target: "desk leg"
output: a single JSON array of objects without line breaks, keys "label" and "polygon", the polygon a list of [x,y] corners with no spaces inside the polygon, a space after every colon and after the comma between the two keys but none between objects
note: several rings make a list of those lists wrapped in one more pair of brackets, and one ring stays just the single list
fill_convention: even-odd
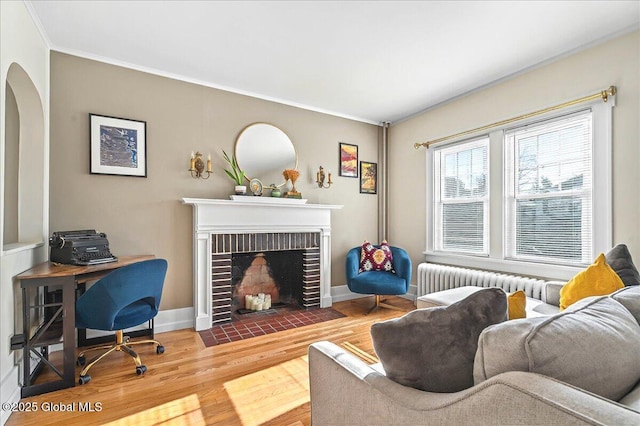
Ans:
[{"label": "desk leg", "polygon": [[[77,328],[77,345],[79,348],[89,346],[89,343],[87,339],[87,334],[86,329],[82,328]],[[78,283],[77,282],[75,300],[79,299],[86,291],[86,282]]]},{"label": "desk leg", "polygon": [[65,387],[71,387],[75,386],[75,363],[76,363],[75,348],[75,278],[71,276],[65,279],[63,285],[63,307],[64,311],[63,318],[63,334],[64,366],[63,381]]},{"label": "desk leg", "polygon": [[[23,320],[23,335],[27,339],[29,339],[30,317],[30,307],[28,301],[28,292],[26,287],[22,287]],[[23,351],[23,386],[31,386],[30,373],[30,347],[25,343]]]}]

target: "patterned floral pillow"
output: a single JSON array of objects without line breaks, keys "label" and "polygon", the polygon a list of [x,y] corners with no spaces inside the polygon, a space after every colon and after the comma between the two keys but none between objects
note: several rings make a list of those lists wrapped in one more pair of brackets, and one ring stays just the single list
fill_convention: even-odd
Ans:
[{"label": "patterned floral pillow", "polygon": [[361,255],[359,273],[370,271],[383,271],[395,273],[396,272],[393,266],[393,261],[392,252],[387,242],[383,240],[378,248],[366,240],[361,249]]}]

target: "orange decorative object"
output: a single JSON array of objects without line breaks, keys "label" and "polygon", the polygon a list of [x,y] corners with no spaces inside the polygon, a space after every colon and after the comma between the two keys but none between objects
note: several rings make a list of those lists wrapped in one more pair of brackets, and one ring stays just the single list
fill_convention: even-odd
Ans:
[{"label": "orange decorative object", "polygon": [[302,195],[296,190],[295,185],[296,180],[300,177],[300,171],[293,169],[285,169],[283,172],[283,176],[286,180],[290,180],[292,184],[292,188],[291,191],[285,192],[284,197],[298,198]]}]

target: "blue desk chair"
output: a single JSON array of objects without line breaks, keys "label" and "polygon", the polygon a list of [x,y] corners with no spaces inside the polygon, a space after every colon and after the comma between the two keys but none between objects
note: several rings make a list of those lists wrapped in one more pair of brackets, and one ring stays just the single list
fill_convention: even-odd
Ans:
[{"label": "blue desk chair", "polygon": [[[95,347],[83,351],[78,355],[77,364],[84,367],[79,376],[79,384],[84,384],[89,382],[91,378],[87,373],[92,366],[109,354],[115,351],[124,351],[134,359],[136,366],[136,374],[141,375],[148,369],[142,364],[139,356],[130,346],[135,344],[152,343],[157,345],[156,350],[158,354],[164,353],[164,348],[157,340],[148,340],[130,341],[129,336],[123,336],[123,330],[149,321],[157,315],[167,268],[167,261],[163,259],[153,259],[125,266],[110,273],[99,280],[84,293],[76,302],[76,328],[82,328],[116,332],[116,340],[114,344]],[[107,350],[86,363],[85,353],[92,350]]]},{"label": "blue desk chair", "polygon": [[367,313],[367,314],[380,307],[391,309],[404,311],[405,309],[385,303],[387,300],[381,300],[381,295],[402,295],[408,292],[411,280],[412,268],[411,259],[405,250],[401,248],[390,246],[393,258],[393,263],[396,273],[381,271],[367,271],[359,273],[359,269],[361,253],[361,247],[357,247],[353,248],[348,252],[345,263],[347,284],[350,291],[361,294],[370,294],[375,295],[375,304]]}]

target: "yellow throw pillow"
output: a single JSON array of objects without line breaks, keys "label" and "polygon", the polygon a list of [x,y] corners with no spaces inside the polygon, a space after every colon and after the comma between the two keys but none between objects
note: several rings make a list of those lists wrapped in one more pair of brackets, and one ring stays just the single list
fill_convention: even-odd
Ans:
[{"label": "yellow throw pillow", "polygon": [[602,252],[597,258],[595,262],[586,269],[580,272],[564,285],[560,291],[560,310],[562,311],[572,304],[584,298],[591,296],[606,295],[610,294],[619,289],[623,288],[624,284],[617,274],[606,262],[605,256]]},{"label": "yellow throw pillow", "polygon": [[508,305],[508,318],[509,320],[522,318],[526,318],[526,296],[524,291],[520,290],[508,295],[507,299]]}]

